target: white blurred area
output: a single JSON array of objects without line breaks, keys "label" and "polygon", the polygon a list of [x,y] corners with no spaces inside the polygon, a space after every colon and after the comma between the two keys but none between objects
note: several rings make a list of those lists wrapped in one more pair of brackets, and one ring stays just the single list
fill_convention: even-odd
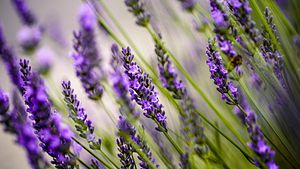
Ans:
[{"label": "white blurred area", "polygon": [[[61,86],[60,84],[63,79],[68,79],[72,81],[72,84],[86,108],[90,112],[94,112],[89,114],[91,119],[98,119],[94,122],[96,126],[99,126],[109,128],[112,124],[107,125],[110,121],[105,113],[95,109],[95,104],[87,101],[86,97],[76,76],[73,67],[73,61],[70,57],[70,53],[72,52],[72,36],[73,30],[78,29],[77,16],[78,9],[81,2],[80,0],[27,0],[33,13],[37,16],[38,22],[45,26],[46,29],[60,29],[66,43],[65,47],[61,48],[61,46],[50,39],[48,34],[44,37],[40,46],[53,49],[55,55],[54,62],[55,66],[50,76],[51,81],[46,81],[48,87],[55,88],[60,92]],[[0,130],[0,169],[25,169],[30,168],[26,158],[26,155],[22,148],[14,143],[15,137],[9,134],[3,132],[3,128],[1,125]],[[21,27],[21,23],[10,1],[9,0],[0,1],[0,24],[3,26],[7,41],[11,44],[20,58],[31,58],[36,56],[26,56],[18,45],[16,37],[18,31]],[[127,25],[126,30],[135,32],[134,36],[137,46],[144,50],[151,50],[145,48],[145,37],[141,36],[144,30],[135,26],[133,18],[126,10],[122,0],[111,0],[106,2],[121,22]],[[98,45],[101,49],[100,50],[101,55],[104,57],[104,65],[108,65],[109,61],[111,40],[97,28]],[[0,61],[0,88],[11,92],[12,85],[8,77],[2,61]],[[105,103],[107,107],[112,108],[109,102]],[[50,91],[58,97],[59,93]],[[151,42],[151,38],[147,36],[148,42]],[[34,61],[30,64],[34,67]],[[126,22],[130,22],[130,24],[126,24]],[[63,98],[61,94],[59,98]],[[107,133],[112,135],[115,133]]]}]

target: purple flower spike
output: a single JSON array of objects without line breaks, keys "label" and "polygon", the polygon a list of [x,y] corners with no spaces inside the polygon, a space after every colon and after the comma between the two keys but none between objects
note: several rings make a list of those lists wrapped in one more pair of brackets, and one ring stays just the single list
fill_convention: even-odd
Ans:
[{"label": "purple flower spike", "polygon": [[48,164],[39,148],[38,142],[31,126],[21,99],[20,98],[16,89],[13,93],[13,104],[14,106],[12,111],[8,113],[8,97],[6,93],[0,89],[0,105],[3,107],[0,107],[0,118],[1,118],[0,122],[4,124],[5,130],[4,128],[5,131],[15,135],[17,139],[16,140],[17,143],[24,148],[27,154],[28,161],[29,161],[33,169],[39,169],[49,167],[49,164]]},{"label": "purple flower spike", "polygon": [[104,90],[102,85],[99,82],[101,78],[102,73],[103,73],[99,65],[101,61],[98,50],[96,47],[97,45],[94,37],[94,27],[96,22],[96,18],[94,14],[88,6],[87,4],[83,4],[80,10],[79,21],[81,27],[79,31],[74,33],[74,48],[75,52],[72,55],[74,59],[74,63],[77,77],[81,80],[82,85],[87,93],[89,98],[95,100],[99,100],[102,96]]},{"label": "purple flower spike", "polygon": [[129,83],[127,79],[121,69],[121,55],[122,55],[117,45],[113,44],[111,47],[112,55],[111,64],[113,68],[113,72],[111,74],[111,80],[113,84],[113,88],[116,94],[121,105],[120,112],[121,114],[131,118],[131,116],[136,119],[139,115],[139,114],[135,108],[130,98],[128,90],[129,90]]},{"label": "purple flower spike", "polygon": [[[183,124],[183,133],[186,138],[187,142],[192,142],[194,147],[193,148],[200,156],[207,151],[207,147],[205,145],[205,136],[203,130],[204,130],[199,116],[195,106],[192,98],[188,94],[187,90],[185,86],[181,80],[178,80],[178,76],[175,69],[172,67],[172,63],[169,59],[169,57],[162,47],[156,42],[155,48],[155,52],[158,57],[158,65],[160,76],[162,82],[164,87],[173,94],[173,98],[180,100],[180,105],[182,109],[181,117],[180,118]],[[183,154],[180,155],[184,156]]]},{"label": "purple flower spike", "polygon": [[30,114],[30,118],[33,122],[33,127],[38,138],[40,140],[42,149],[46,152],[53,158],[52,163],[58,168],[74,168],[77,166],[76,161],[76,156],[70,153],[71,146],[73,133],[72,132],[67,125],[63,123],[61,118],[59,114],[55,112],[52,112],[51,108],[52,106],[49,100],[45,85],[41,79],[36,72],[31,72],[31,68],[29,65],[29,61],[25,60],[20,60],[21,72],[22,73],[21,77],[23,81],[25,92],[23,96],[25,100],[25,104],[28,106],[27,110]]},{"label": "purple flower spike", "polygon": [[19,31],[17,35],[17,38],[20,45],[25,51],[30,51],[35,49],[39,44],[41,40],[43,32],[42,28],[39,26],[33,25],[35,26],[30,26],[24,25]]},{"label": "purple flower spike", "polygon": [[44,75],[47,75],[51,69],[53,65],[54,54],[52,50],[48,48],[42,48],[37,51],[37,52],[38,72]]},{"label": "purple flower spike", "polygon": [[123,57],[122,56],[123,65],[125,69],[125,74],[127,75],[129,83],[129,91],[131,95],[131,99],[136,101],[137,104],[141,106],[141,107],[144,111],[144,115],[148,118],[150,118],[154,120],[159,125],[155,128],[159,131],[167,131],[166,120],[165,111],[164,113],[163,107],[159,102],[159,100],[157,96],[157,92],[154,90],[154,86],[148,74],[143,72],[141,68],[133,61],[134,55],[131,54],[131,51],[129,47],[122,49]]},{"label": "purple flower spike", "polygon": [[36,19],[25,0],[12,0],[12,2],[16,10],[16,11],[21,19],[24,25],[32,26],[32,25],[36,24]]},{"label": "purple flower spike", "polygon": [[80,102],[77,98],[77,94],[74,94],[74,89],[71,88],[71,82],[69,81],[64,81],[62,82],[63,92],[62,92],[65,97],[64,100],[66,102],[69,109],[70,114],[69,115],[76,124],[76,129],[79,133],[79,136],[87,140],[87,141],[90,145],[91,148],[94,149],[100,150],[101,146],[101,139],[96,139],[96,137],[94,134],[94,127],[91,120],[88,119],[84,108],[80,106]]},{"label": "purple flower spike", "polygon": [[226,0],[228,6],[239,23],[241,24],[242,28],[249,36],[253,41],[254,43],[258,45],[261,40],[261,36],[258,29],[257,30],[255,26],[255,22],[251,17],[251,12],[252,10],[249,4],[248,0]]},{"label": "purple flower spike", "polygon": [[235,105],[237,104],[238,92],[237,88],[232,84],[232,81],[228,81],[228,72],[224,67],[222,62],[222,58],[220,57],[219,52],[216,51],[215,42],[211,41],[208,46],[206,52],[206,54],[208,58],[206,62],[209,67],[209,70],[211,74],[210,78],[214,80],[215,85],[217,86],[217,90],[221,93],[222,97],[222,99],[226,101],[226,103],[231,105]]},{"label": "purple flower spike", "polygon": [[132,13],[136,18],[136,24],[141,26],[145,26],[149,23],[150,19],[150,14],[147,13],[144,8],[144,3],[139,0],[125,0],[125,3],[128,8],[128,11]]},{"label": "purple flower spike", "polygon": [[0,24],[0,56],[6,67],[6,69],[13,84],[22,92],[23,92],[23,88],[21,79],[19,73],[18,57],[16,55],[12,49],[8,44],[6,41],[3,30],[2,26]]}]

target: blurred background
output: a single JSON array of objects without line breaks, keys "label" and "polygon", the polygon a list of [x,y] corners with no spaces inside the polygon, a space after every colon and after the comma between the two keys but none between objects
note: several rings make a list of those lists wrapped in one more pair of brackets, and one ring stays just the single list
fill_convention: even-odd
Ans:
[{"label": "blurred background", "polygon": [[[30,8],[37,18],[39,24],[45,29],[45,34],[38,48],[42,49],[51,50],[53,65],[51,72],[45,80],[50,95],[58,100],[62,100],[61,89],[61,82],[65,79],[71,80],[72,84],[89,115],[102,135],[111,137],[115,135],[115,128],[110,118],[99,105],[89,100],[84,92],[78,79],[75,75],[73,64],[73,59],[69,56],[73,50],[72,47],[73,31],[78,29],[78,11],[81,1],[79,0],[27,0]],[[180,62],[197,83],[215,103],[218,108],[224,110],[224,116],[235,126],[239,126],[239,133],[246,133],[245,130],[231,111],[231,107],[227,106],[221,101],[220,96],[215,89],[213,83],[209,78],[208,68],[205,64],[205,50],[209,36],[203,33],[199,34],[195,29],[195,27],[201,30],[209,21],[209,11],[210,9],[208,0],[199,0],[203,9],[202,13],[197,16],[190,15],[183,11],[177,0],[151,0],[145,1],[147,10],[151,13],[151,21],[156,32],[161,32],[163,36],[163,40],[168,48],[173,52]],[[123,0],[110,0],[105,2],[125,31],[126,31],[145,58],[156,70],[157,64],[153,41],[145,29],[138,27],[135,23],[135,18],[127,11]],[[9,0],[2,0],[0,3],[0,23],[3,27],[8,42],[14,49],[20,58],[26,58],[32,60],[31,64],[33,68],[38,67],[38,62],[34,59],[39,52],[35,52],[33,55],[23,52],[17,41],[17,35],[22,26],[21,22]],[[15,137],[0,131],[0,169],[17,169],[21,168],[25,169],[29,168],[25,153],[20,146],[14,144]],[[105,71],[110,72],[110,62],[111,56],[110,47],[113,42],[100,28],[96,32],[97,41],[99,50],[103,59],[102,65]],[[178,129],[178,118],[177,113],[165,97],[159,95],[161,101],[162,101],[167,114],[169,128]],[[196,101],[197,106],[211,119],[218,125],[218,118],[211,111],[203,101],[191,87],[189,91]],[[296,22],[298,13],[288,13],[291,11],[299,11],[297,5],[287,5],[289,1],[280,0],[280,6],[285,7],[285,14],[290,14],[289,18],[299,33],[300,22]],[[12,86],[6,72],[3,62],[0,62],[0,88],[8,91],[12,91]],[[110,95],[104,93],[103,99],[105,107],[109,108],[111,115],[114,119],[118,118],[118,109]],[[240,163],[248,163],[243,157],[242,159],[234,148],[230,158],[235,159],[240,159]],[[125,42],[119,31],[113,25],[110,20],[106,20],[108,24],[121,40]],[[204,124],[207,136],[211,138],[215,134],[213,130]],[[269,104],[267,100],[259,100],[260,106],[266,108]],[[193,18],[200,18],[202,25],[197,25]],[[261,93],[253,90],[253,94],[259,98]],[[227,142],[222,142],[223,147],[229,146]],[[102,13],[104,18],[108,18],[106,13]],[[242,134],[244,138],[248,139],[247,134]],[[222,129],[224,126],[221,124],[218,126]],[[237,168],[242,168],[235,164]]]}]

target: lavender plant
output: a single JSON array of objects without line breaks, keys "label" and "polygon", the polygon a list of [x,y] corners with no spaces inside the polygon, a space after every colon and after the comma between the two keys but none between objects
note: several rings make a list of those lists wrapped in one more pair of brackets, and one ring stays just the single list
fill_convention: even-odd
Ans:
[{"label": "lavender plant", "polygon": [[[74,28],[72,46],[58,45],[47,25],[53,23],[43,17],[46,12],[36,7],[33,1],[11,0],[12,9],[17,15],[9,22],[14,22],[17,16],[21,23],[20,28],[12,29],[8,24],[6,11],[0,15],[0,70],[0,123],[4,132],[14,137],[15,143],[24,149],[29,166],[14,167],[41,169],[52,168],[67,169],[76,168],[99,169],[106,168],[137,169],[176,168],[189,169],[212,168],[256,168],[269,169],[288,168],[295,169],[300,168],[300,151],[299,112],[300,86],[299,28],[298,1],[292,0],[291,4],[275,1],[235,0],[167,0],[161,1],[125,0],[120,2],[87,0],[70,4],[66,2],[53,3],[58,11],[63,12],[65,19],[72,7],[79,5],[78,15],[68,19],[78,21],[80,28]],[[0,167],[18,165],[1,159],[5,157],[0,156]],[[16,35],[18,44],[10,35]],[[7,135],[1,135],[1,139],[7,139]],[[0,6],[6,7],[4,2],[0,2]],[[73,30],[62,30],[70,34]],[[5,149],[2,154],[13,150]],[[144,29],[134,29],[135,25]],[[72,64],[67,56],[71,56]]]}]

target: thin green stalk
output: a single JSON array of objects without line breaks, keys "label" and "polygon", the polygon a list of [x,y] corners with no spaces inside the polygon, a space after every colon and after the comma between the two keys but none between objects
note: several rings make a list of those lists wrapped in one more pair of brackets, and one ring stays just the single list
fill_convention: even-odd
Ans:
[{"label": "thin green stalk", "polygon": [[155,119],[153,119],[155,122],[159,127],[165,136],[168,140],[173,146],[180,155],[183,154],[183,150],[180,148],[169,134],[169,133],[166,132],[168,131],[165,131],[158,121]]},{"label": "thin green stalk", "polygon": [[88,148],[78,140],[74,137],[72,137],[72,141],[73,140],[83,148],[90,154],[100,162],[106,167],[109,169],[113,169],[113,167],[111,166],[105,161],[100,158]]},{"label": "thin green stalk", "polygon": [[110,163],[114,165],[114,167],[119,168],[119,166],[112,160],[111,159],[111,158],[106,155],[106,153],[101,150],[100,151],[101,155],[105,157]]},{"label": "thin green stalk", "polygon": [[79,158],[76,159],[79,161],[80,165],[81,164],[88,169],[94,169],[92,167],[87,164],[82,160]]}]

